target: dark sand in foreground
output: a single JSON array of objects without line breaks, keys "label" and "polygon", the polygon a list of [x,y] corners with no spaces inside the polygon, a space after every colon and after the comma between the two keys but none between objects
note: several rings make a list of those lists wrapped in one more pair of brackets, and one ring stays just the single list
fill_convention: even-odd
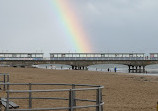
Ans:
[{"label": "dark sand in foreground", "polygon": [[[7,68],[1,67],[0,69],[0,73],[9,73],[10,75],[10,82],[13,83],[58,83],[83,84],[102,85],[106,88],[103,89],[103,101],[105,102],[104,107],[104,111],[156,111],[156,107],[158,99],[158,76],[150,76],[134,75],[115,73],[100,72],[84,71],[61,70],[48,70],[44,69],[26,68]],[[94,98],[95,93],[94,92],[90,92],[84,93],[82,92],[80,93],[84,95],[77,96],[80,97],[90,97]],[[55,104],[51,105],[51,106],[55,106],[56,103],[59,107],[61,105],[59,104],[67,105],[67,103],[56,102],[52,102]],[[79,109],[76,111],[95,111],[95,109]],[[16,103],[22,105],[28,103],[28,101],[24,102],[20,102],[16,100]],[[38,106],[41,102],[34,101],[34,106]],[[37,94],[34,96],[39,96],[42,94]],[[49,98],[52,94],[48,94]],[[63,94],[66,98],[67,94]],[[2,94],[1,92],[1,96],[3,95],[4,97],[4,93]],[[27,93],[26,95],[22,95],[28,97]],[[56,94],[59,95],[63,95],[61,94]]]}]

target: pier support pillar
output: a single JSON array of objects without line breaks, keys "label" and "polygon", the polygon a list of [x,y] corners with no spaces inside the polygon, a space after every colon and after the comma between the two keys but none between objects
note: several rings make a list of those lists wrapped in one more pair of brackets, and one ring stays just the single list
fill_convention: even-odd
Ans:
[{"label": "pier support pillar", "polygon": [[136,66],[128,65],[129,69],[128,68],[129,72],[130,73],[145,73],[145,66]]},{"label": "pier support pillar", "polygon": [[135,66],[136,70],[135,68],[136,72],[135,70],[136,74],[138,71],[138,66]]},{"label": "pier support pillar", "polygon": [[139,73],[141,73],[141,66],[139,66]]},{"label": "pier support pillar", "polygon": [[145,73],[145,66],[143,66],[143,73]]},{"label": "pier support pillar", "polygon": [[87,70],[89,69],[85,66],[76,66],[72,65],[72,70]]},{"label": "pier support pillar", "polygon": [[132,73],[134,73],[134,69],[135,70],[133,65],[132,68]]},{"label": "pier support pillar", "polygon": [[72,70],[88,70],[88,67],[86,66],[76,66],[72,65],[71,68],[72,66]]},{"label": "pier support pillar", "polygon": [[82,69],[81,66],[78,66],[78,69],[81,70]]},{"label": "pier support pillar", "polygon": [[129,69],[128,67],[129,74],[130,72],[130,65],[128,65]]},{"label": "pier support pillar", "polygon": [[79,67],[75,66],[75,70],[77,70],[77,68]]},{"label": "pier support pillar", "polygon": [[72,70],[77,70],[77,66],[72,66]]},{"label": "pier support pillar", "polygon": [[74,70],[74,67],[76,66],[72,66],[72,70]]}]

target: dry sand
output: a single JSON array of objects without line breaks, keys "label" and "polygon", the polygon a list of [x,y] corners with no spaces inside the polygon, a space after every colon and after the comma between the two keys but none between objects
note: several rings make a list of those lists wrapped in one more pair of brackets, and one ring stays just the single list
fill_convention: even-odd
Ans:
[{"label": "dry sand", "polygon": [[[103,101],[105,102],[104,107],[104,111],[156,111],[156,107],[158,99],[158,76],[148,76],[136,75],[126,74],[116,73],[98,72],[86,71],[58,70],[48,70],[44,69],[26,68],[14,68],[0,67],[0,73],[9,73],[10,75],[10,82],[13,83],[58,83],[83,84],[102,85],[106,88],[103,89]],[[77,93],[78,97],[86,99],[95,98],[95,92],[90,91],[88,92],[80,92],[80,94]],[[56,102],[52,102],[51,106],[54,106],[67,105],[67,103],[62,103],[58,101]],[[40,101],[34,101],[34,107],[40,105],[41,107],[40,102],[42,101],[38,100]],[[79,109],[81,110],[76,110],[79,111],[95,111],[95,109]],[[22,105],[26,104],[28,102],[20,102],[16,100],[16,103]],[[68,96],[68,94],[57,94],[55,95],[60,95],[64,97]],[[48,94],[48,97],[52,96],[54,94]],[[42,94],[37,94],[34,96],[39,96]],[[28,97],[27,94],[22,96]],[[3,94],[1,92],[1,96],[5,96]],[[19,88],[22,89],[22,87]],[[47,94],[44,95],[47,96]],[[82,103],[85,104],[87,103]]]}]

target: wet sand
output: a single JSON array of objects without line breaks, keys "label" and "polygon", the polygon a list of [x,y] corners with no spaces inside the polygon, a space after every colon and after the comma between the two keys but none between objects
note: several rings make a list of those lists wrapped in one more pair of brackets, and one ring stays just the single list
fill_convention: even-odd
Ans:
[{"label": "wet sand", "polygon": [[[13,83],[60,83],[81,84],[103,85],[105,87],[103,90],[103,101],[105,102],[104,107],[104,111],[156,111],[156,107],[158,99],[158,76],[151,76],[147,75],[145,76],[141,75],[137,75],[125,74],[109,72],[110,73],[104,72],[80,71],[64,70],[48,70],[44,69],[28,68],[16,68],[0,67],[0,73],[9,73],[10,75],[10,82]],[[83,92],[79,93],[82,94],[77,96],[85,99],[86,98],[95,98],[95,92],[89,92]],[[52,102],[52,106],[59,106],[62,104],[63,106],[68,104],[65,102]],[[28,104],[28,101],[22,102],[16,99],[16,103],[24,106],[26,107],[28,106],[23,104]],[[95,111],[94,107],[93,109],[79,109],[76,111]],[[36,106],[40,105],[41,107],[40,102],[43,104],[40,100],[38,102],[34,100],[34,106]],[[68,94],[56,94],[57,96],[62,95],[67,98]],[[4,91],[3,94],[1,92],[1,96],[5,96]],[[37,94],[34,96],[39,96],[42,94]],[[18,88],[23,89],[23,86]],[[51,94],[48,94],[49,98]],[[28,95],[24,95],[22,96],[27,96],[28,98]],[[57,88],[59,87],[54,87]]]}]

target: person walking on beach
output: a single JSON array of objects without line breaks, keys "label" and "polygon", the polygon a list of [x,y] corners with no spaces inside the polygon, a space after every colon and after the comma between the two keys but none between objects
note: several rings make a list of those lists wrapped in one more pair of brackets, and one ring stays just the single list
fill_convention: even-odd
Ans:
[{"label": "person walking on beach", "polygon": [[117,72],[117,68],[115,66],[114,71]]},{"label": "person walking on beach", "polygon": [[109,67],[108,69],[108,73],[110,71]]}]

